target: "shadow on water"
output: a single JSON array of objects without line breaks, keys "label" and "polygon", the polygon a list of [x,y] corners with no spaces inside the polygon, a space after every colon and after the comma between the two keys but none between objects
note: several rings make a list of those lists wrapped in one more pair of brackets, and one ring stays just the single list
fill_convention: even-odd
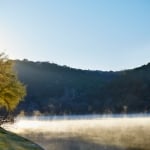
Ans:
[{"label": "shadow on water", "polygon": [[22,136],[28,137],[28,138],[33,140],[39,144],[46,150],[149,150],[149,148],[130,147],[116,146],[106,144],[96,143],[92,141],[85,139],[84,139],[81,137],[72,137],[66,136],[68,137],[57,135],[56,134],[55,138],[53,134],[52,138],[46,137],[45,136],[41,134],[33,136],[33,134],[25,134]]},{"label": "shadow on water", "polygon": [[45,139],[42,139],[42,142],[39,138],[37,139],[38,138],[35,139],[37,143],[38,142],[44,149],[45,147],[45,150],[124,150],[123,148],[119,148],[119,147],[103,145],[97,144],[90,142],[82,140],[79,138],[68,137],[66,138],[59,138],[47,139],[49,140]]}]

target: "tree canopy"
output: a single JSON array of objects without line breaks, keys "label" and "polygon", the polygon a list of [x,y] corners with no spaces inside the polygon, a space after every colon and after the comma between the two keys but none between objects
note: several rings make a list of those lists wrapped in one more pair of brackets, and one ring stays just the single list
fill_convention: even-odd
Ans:
[{"label": "tree canopy", "polygon": [[9,59],[8,58],[5,53],[0,53],[0,106],[1,110],[3,108],[9,112],[13,111],[19,103],[24,97],[26,94],[26,90],[24,85],[18,80],[17,75],[13,69],[14,61]]}]

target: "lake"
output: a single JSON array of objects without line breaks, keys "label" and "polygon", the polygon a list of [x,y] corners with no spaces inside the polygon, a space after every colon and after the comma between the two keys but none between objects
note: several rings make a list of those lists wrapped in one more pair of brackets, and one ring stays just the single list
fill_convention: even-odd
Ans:
[{"label": "lake", "polygon": [[16,133],[21,135],[37,143],[47,150],[150,150],[150,114],[133,114],[131,115],[80,115],[60,116],[56,116],[22,117],[17,117],[15,123],[11,125],[9,124],[4,125],[5,128]]}]

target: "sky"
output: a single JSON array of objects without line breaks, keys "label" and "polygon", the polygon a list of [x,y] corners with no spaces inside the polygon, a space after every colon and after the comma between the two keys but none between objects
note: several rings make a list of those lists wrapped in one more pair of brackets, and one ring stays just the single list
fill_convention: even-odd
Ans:
[{"label": "sky", "polygon": [[11,59],[26,59],[34,61],[47,61],[76,68],[96,70],[104,70],[104,71],[129,69],[146,64],[150,61],[150,0],[0,0],[0,51],[4,51]]}]

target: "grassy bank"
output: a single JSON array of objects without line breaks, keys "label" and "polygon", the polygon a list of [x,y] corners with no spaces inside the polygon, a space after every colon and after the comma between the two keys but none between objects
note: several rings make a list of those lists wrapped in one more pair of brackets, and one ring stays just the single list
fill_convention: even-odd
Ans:
[{"label": "grassy bank", "polygon": [[44,150],[36,144],[30,141],[15,134],[11,132],[7,131],[2,128],[0,128],[0,150]]}]

